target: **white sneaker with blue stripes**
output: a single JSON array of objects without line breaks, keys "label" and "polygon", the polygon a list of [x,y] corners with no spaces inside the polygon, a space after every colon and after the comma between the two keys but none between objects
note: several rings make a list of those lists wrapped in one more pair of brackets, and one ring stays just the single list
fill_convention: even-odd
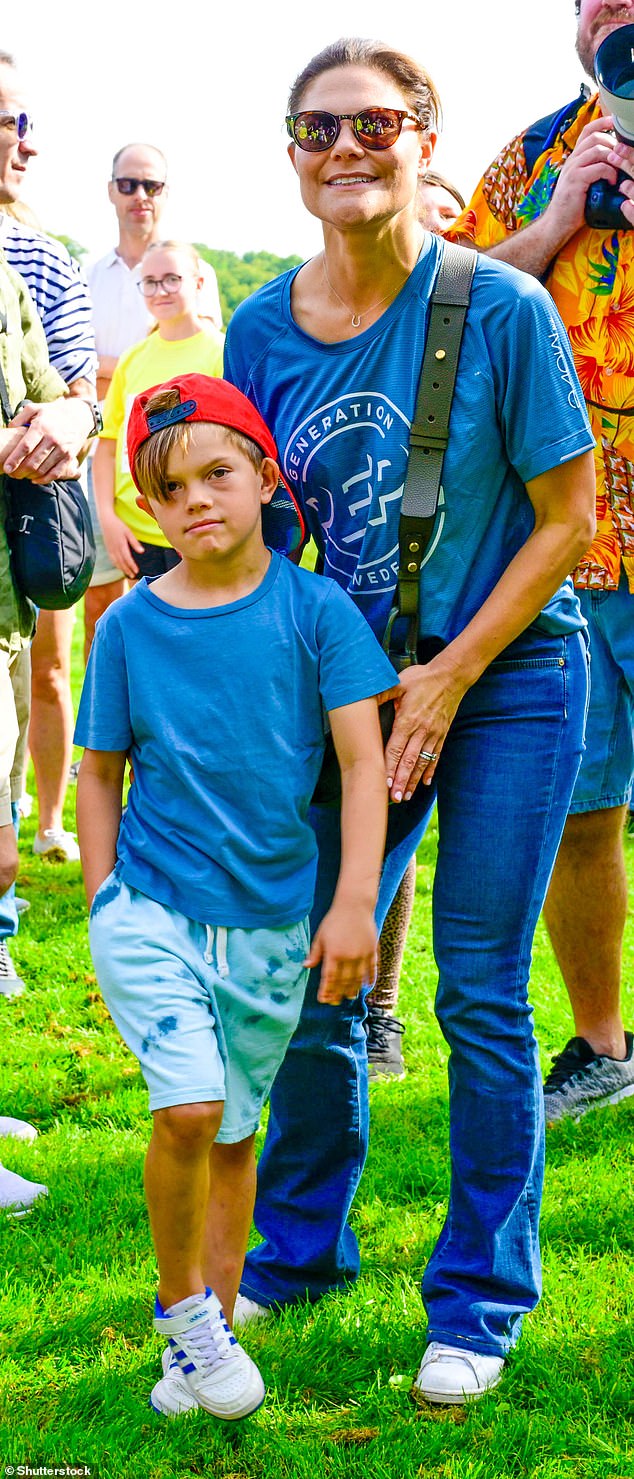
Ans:
[{"label": "white sneaker with blue stripes", "polygon": [[225,1318],[221,1305],[211,1289],[195,1301],[182,1301],[187,1307],[168,1316],[157,1299],[154,1328],[168,1339],[168,1348],[163,1357],[164,1375],[151,1392],[150,1405],[162,1415],[177,1416],[197,1406],[220,1418],[232,1421],[248,1416],[260,1406],[265,1396],[265,1387],[258,1368],[239,1344]]}]

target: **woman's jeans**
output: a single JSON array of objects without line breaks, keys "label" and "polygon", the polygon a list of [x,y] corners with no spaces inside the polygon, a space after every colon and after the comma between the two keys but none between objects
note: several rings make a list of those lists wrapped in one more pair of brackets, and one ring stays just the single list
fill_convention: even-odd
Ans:
[{"label": "woman's jeans", "polygon": [[[556,639],[529,629],[488,669],[463,700],[444,745],[433,788],[418,787],[411,802],[390,806],[386,855],[377,910],[379,928],[438,798],[439,845],[433,897],[433,941],[438,971],[437,1018],[449,1046],[451,1185],[447,1218],[423,1278],[423,1296],[429,1319],[428,1338],[503,1356],[518,1337],[522,1314],[536,1306],[541,1289],[538,1227],[544,1156],[543,1100],[532,1014],[527,998],[533,936],[548,885],[581,756],[587,696],[587,646],[581,634]],[[333,1007],[316,1003],[317,970],[312,974],[299,1024],[272,1088],[268,1131],[259,1167],[255,1221],[264,1241],[247,1255],[241,1292],[265,1305],[312,1299],[357,1277],[359,1248],[347,1220],[366,1156],[369,1124],[363,999]],[[312,816],[320,853],[313,926],[323,917],[335,888],[339,858],[338,808],[318,807]]]}]

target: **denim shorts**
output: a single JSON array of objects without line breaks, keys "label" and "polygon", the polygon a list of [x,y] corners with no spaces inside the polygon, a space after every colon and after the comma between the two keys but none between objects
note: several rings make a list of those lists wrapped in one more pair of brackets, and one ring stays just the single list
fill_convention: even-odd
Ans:
[{"label": "denim shorts", "polygon": [[129,887],[114,870],[95,895],[89,921],[90,945],[99,985],[109,1010],[126,1044],[137,1058],[148,1087],[151,1111],[186,1103],[224,1101],[223,1121],[217,1140],[226,1144],[241,1141],[257,1130],[261,1111],[298,1021],[308,974],[303,964],[310,943],[307,920],[284,928],[226,928],[201,925]]},{"label": "denim shorts", "polygon": [[629,593],[626,576],[622,575],[618,591],[578,591],[581,607],[588,624],[590,644],[590,697],[586,728],[586,746],[570,809],[572,813],[589,812],[621,806],[630,802],[634,772],[634,596]]}]

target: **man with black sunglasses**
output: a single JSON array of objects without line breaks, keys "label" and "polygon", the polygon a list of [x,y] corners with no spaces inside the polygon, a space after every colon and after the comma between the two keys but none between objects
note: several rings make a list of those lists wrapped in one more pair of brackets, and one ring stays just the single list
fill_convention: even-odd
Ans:
[{"label": "man with black sunglasses", "polygon": [[[93,302],[95,330],[99,358],[98,387],[100,398],[104,398],[118,358],[130,346],[144,338],[153,322],[145,302],[138,289],[139,265],[148,246],[158,239],[163,210],[169,195],[166,158],[157,147],[140,143],[131,143],[118,150],[113,159],[111,178],[108,183],[108,195],[117,216],[119,235],[117,245],[102,258],[88,266],[88,276]],[[221,329],[222,317],[214,270],[206,264],[203,313]]]},{"label": "man with black sunglasses", "polygon": [[[139,287],[140,263],[148,247],[159,238],[162,213],[169,194],[166,158],[157,147],[140,143],[131,143],[120,148],[114,156],[108,194],[116,213],[119,231],[118,242],[106,255],[88,266],[87,271],[92,300],[96,340],[99,362],[97,386],[100,400],[105,398],[118,359],[122,353],[145,338],[154,321]],[[85,635],[85,656],[87,660],[97,619],[124,590],[124,573],[113,566],[102,539],[94,504],[90,464],[88,489],[96,535],[97,558],[93,579],[84,599]],[[208,263],[200,263],[204,284],[201,293],[200,313],[222,329],[222,315],[215,272]]]}]

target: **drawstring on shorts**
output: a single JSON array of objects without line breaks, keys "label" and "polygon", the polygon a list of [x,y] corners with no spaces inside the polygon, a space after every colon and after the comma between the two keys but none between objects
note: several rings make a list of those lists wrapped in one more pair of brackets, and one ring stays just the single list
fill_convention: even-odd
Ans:
[{"label": "drawstring on shorts", "polygon": [[204,959],[207,964],[213,964],[213,954],[215,945],[216,959],[216,966],[219,976],[223,978],[229,976],[229,967],[227,957],[228,929],[222,926],[214,927],[206,925],[206,947],[204,953]]}]

